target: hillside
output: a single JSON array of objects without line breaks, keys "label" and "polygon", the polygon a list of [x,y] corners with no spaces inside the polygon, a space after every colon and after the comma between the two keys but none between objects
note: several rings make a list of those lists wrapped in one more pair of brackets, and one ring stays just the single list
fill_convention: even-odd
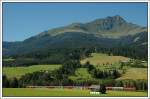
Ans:
[{"label": "hillside", "polygon": [[91,56],[82,60],[81,61],[82,64],[86,63],[88,60],[91,64],[96,65],[101,65],[109,63],[110,64],[119,63],[121,61],[128,61],[130,58],[125,57],[121,56],[108,56],[107,54],[97,53],[92,53]]},{"label": "hillside", "polygon": [[[118,62],[126,62],[130,60],[130,58],[121,56],[108,56],[107,54],[97,53],[92,53],[92,55],[88,58],[86,58],[80,61],[82,62],[80,63],[84,64],[88,61],[95,66],[96,66],[97,70],[98,69],[104,70],[115,67],[116,68],[120,68],[120,63]],[[148,73],[147,64],[143,64],[146,65],[146,68],[138,68],[132,67],[128,64],[127,66],[124,66],[125,72],[126,73],[124,73],[118,78],[115,80],[138,80],[142,79],[147,80],[147,75]],[[77,71],[79,72],[78,74],[82,73],[83,72]],[[108,67],[107,65],[103,65],[106,64],[108,64]],[[85,71],[84,73],[87,74]],[[109,67],[110,64],[111,67]]]},{"label": "hillside", "polygon": [[59,68],[60,67],[62,66],[60,65],[31,65],[33,66],[25,67],[20,67],[22,66],[18,67],[4,67],[3,70],[3,74],[7,75],[8,78],[13,78],[14,77],[19,78],[23,75],[27,74],[28,73],[32,73],[38,71],[47,70],[47,71],[51,70],[51,71]]},{"label": "hillside", "polygon": [[138,80],[143,79],[147,80],[148,78],[147,79],[148,75],[147,76],[148,73],[147,68],[131,68],[127,70],[125,74],[124,74],[119,78],[116,79],[119,80],[127,80],[125,79],[134,80]]},{"label": "hillside", "polygon": [[7,42],[3,41],[3,55],[13,55],[18,54],[31,53],[37,51],[44,51],[49,49],[72,48],[81,48],[86,47],[84,48],[95,47],[103,47],[107,48],[118,47],[133,47],[137,49],[141,47],[145,50],[147,50],[147,40],[148,42],[147,35],[147,29],[146,27],[142,27],[128,22],[120,16],[116,15],[117,16],[108,17],[101,19],[97,19],[93,21],[86,23],[74,23],[67,26],[62,27],[48,30],[41,33],[37,35],[20,42]]}]

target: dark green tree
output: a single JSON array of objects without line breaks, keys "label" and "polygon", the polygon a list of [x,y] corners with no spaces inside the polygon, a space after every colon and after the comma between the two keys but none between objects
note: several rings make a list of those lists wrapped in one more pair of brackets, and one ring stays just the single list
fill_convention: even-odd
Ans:
[{"label": "dark green tree", "polygon": [[10,87],[13,88],[18,88],[18,81],[16,77],[14,77],[10,82]]},{"label": "dark green tree", "polygon": [[2,87],[7,88],[9,87],[9,81],[5,75],[3,75],[2,78]]},{"label": "dark green tree", "polygon": [[102,94],[106,94],[106,86],[104,84],[100,84],[100,89],[99,90]]}]

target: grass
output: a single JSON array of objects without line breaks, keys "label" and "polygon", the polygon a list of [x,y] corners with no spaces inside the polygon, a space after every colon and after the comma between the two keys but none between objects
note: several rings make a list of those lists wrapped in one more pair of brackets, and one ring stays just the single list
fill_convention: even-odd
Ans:
[{"label": "grass", "polygon": [[3,67],[3,74],[4,74],[9,78],[15,77],[20,78],[21,76],[26,74],[27,73],[32,73],[36,71],[45,70],[53,70],[57,69],[62,65],[31,65],[33,66],[25,67]]},{"label": "grass", "polygon": [[85,78],[90,78],[91,76],[88,71],[87,68],[78,68],[75,72],[75,76],[77,76]]},{"label": "grass", "polygon": [[148,76],[147,68],[131,68],[127,69],[128,70],[124,73],[126,74],[124,74],[119,78],[116,80],[121,80],[130,79],[134,80],[141,79],[146,79],[147,81],[147,74]]},{"label": "grass", "polygon": [[79,68],[74,72],[76,73],[72,76],[69,76],[69,80],[70,79],[74,81],[79,81],[77,82],[82,81],[91,80],[92,78],[91,73],[90,75],[87,69],[88,68]]},{"label": "grass", "polygon": [[112,96],[147,96],[147,92],[140,92],[124,91],[109,91],[105,92],[108,94],[100,94],[96,95],[90,94],[90,90],[73,89],[56,89],[40,88],[3,88],[3,96],[13,96],[11,97],[16,96],[105,96],[103,97]]},{"label": "grass", "polygon": [[97,53],[92,53],[91,57],[84,59],[80,62],[83,64],[86,63],[88,60],[91,64],[96,65],[100,65],[109,63],[110,64],[119,63],[117,62],[122,61],[129,60],[129,58],[121,56],[108,56],[107,54]]}]

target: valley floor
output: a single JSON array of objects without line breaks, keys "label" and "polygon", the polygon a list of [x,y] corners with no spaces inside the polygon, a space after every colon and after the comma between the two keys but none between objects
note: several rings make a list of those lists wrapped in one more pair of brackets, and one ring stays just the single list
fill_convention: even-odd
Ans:
[{"label": "valley floor", "polygon": [[115,96],[127,97],[132,96],[145,97],[149,94],[147,92],[143,92],[129,91],[107,91],[106,94],[90,94],[90,90],[73,89],[56,89],[40,88],[3,88],[3,97],[12,96],[12,97],[15,96],[46,96],[44,97],[49,96],[90,96],[88,97],[93,96],[103,96],[101,97],[105,96],[103,97],[107,96],[106,97],[112,96],[116,97]]}]

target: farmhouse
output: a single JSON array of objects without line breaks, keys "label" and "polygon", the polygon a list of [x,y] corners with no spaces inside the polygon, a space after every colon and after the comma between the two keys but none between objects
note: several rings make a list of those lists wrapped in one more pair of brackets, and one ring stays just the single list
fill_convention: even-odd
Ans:
[{"label": "farmhouse", "polygon": [[99,91],[100,87],[100,85],[92,85],[88,88],[92,91]]}]

